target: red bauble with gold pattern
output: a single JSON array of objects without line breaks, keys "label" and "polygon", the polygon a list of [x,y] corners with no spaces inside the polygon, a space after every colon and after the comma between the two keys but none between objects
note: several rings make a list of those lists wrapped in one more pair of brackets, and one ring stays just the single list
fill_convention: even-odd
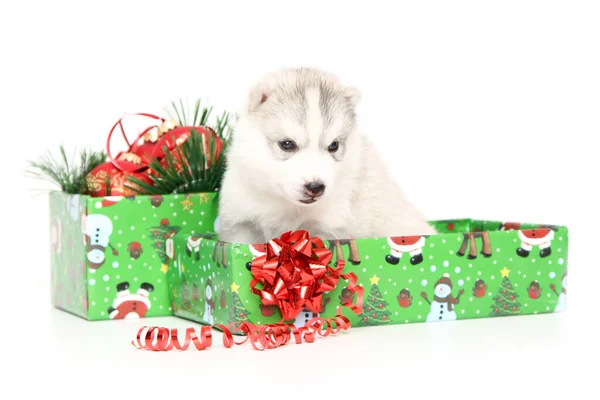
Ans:
[{"label": "red bauble with gold pattern", "polygon": [[[223,145],[222,141],[212,128],[188,126],[180,127],[176,122],[167,120],[151,114],[138,113],[129,115],[118,120],[109,133],[107,141],[107,153],[109,161],[100,165],[88,174],[87,181],[90,188],[90,194],[95,197],[111,196],[132,196],[139,194],[136,187],[128,178],[133,177],[147,184],[153,184],[150,175],[154,172],[148,167],[154,160],[158,160],[164,168],[169,166],[165,158],[165,149],[171,156],[177,169],[182,168],[182,163],[178,155],[178,148],[190,138],[194,129],[202,138],[203,151],[206,158],[206,164],[205,168],[209,168],[211,161],[216,159],[220,156]],[[111,143],[113,135],[118,127],[128,147],[127,151],[120,152],[114,158],[111,151]],[[127,120],[143,120],[145,129],[136,129],[139,133],[133,142],[130,142],[123,123]],[[215,144],[211,155],[209,141],[210,136]]]}]

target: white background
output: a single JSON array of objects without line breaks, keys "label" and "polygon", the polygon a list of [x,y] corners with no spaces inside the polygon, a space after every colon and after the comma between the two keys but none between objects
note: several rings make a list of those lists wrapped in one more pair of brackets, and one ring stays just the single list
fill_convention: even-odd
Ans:
[{"label": "white background", "polygon": [[[597,368],[597,361],[598,267],[598,146],[600,98],[600,15],[597,3],[580,1],[426,2],[325,2],[201,1],[187,2],[65,2],[3,2],[0,8],[0,104],[2,136],[2,284],[1,362],[8,367],[0,390],[41,393],[55,392],[65,397],[132,398],[163,395],[192,398],[212,396],[348,396],[367,390],[369,398],[558,398],[581,392],[593,397]],[[244,100],[248,87],[266,72],[288,66],[314,66],[337,73],[345,83],[359,87],[364,93],[360,111],[361,127],[370,134],[408,195],[431,219],[466,217],[560,224],[570,227],[569,282],[569,310],[564,314],[355,329],[337,338],[260,353],[247,346],[226,350],[217,343],[211,351],[160,354],[133,350],[129,344],[141,322],[86,322],[49,306],[48,199],[37,191],[41,183],[23,178],[26,162],[63,143],[71,150],[89,145],[102,149],[110,126],[125,112],[160,112],[171,99],[202,97],[220,109],[236,110]],[[190,323],[173,318],[152,320],[151,324],[185,327]]]}]

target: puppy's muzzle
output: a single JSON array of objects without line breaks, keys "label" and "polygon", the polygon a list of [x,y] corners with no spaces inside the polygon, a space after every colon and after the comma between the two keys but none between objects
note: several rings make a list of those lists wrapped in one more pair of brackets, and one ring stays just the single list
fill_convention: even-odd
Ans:
[{"label": "puppy's muzzle", "polygon": [[308,197],[315,198],[320,196],[323,195],[323,194],[325,190],[325,186],[322,182],[318,181],[314,181],[305,185],[305,193]]}]

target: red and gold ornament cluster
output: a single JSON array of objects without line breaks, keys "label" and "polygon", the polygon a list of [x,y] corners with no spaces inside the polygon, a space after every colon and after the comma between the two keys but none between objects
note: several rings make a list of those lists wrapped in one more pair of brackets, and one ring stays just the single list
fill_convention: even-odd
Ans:
[{"label": "red and gold ornament cluster", "polygon": [[[136,187],[128,178],[133,177],[150,185],[152,181],[149,176],[156,173],[148,167],[156,158],[162,165],[166,167],[165,148],[172,158],[176,168],[184,168],[183,163],[178,156],[178,147],[187,141],[191,136],[192,129],[202,136],[204,149],[206,156],[206,166],[208,170],[212,160],[218,159],[221,153],[223,142],[210,127],[196,126],[179,126],[177,122],[165,119],[152,114],[138,113],[129,115],[118,120],[110,130],[107,140],[107,153],[109,160],[97,167],[88,174],[87,181],[90,188],[90,193],[93,197],[112,196],[133,196],[139,193],[129,187]],[[131,143],[125,130],[124,121],[128,118],[134,118],[144,121],[143,129]],[[117,129],[119,129],[128,147],[126,151],[121,151],[113,157],[111,150],[111,140]],[[214,153],[210,155],[209,146],[209,136],[215,141]]]}]

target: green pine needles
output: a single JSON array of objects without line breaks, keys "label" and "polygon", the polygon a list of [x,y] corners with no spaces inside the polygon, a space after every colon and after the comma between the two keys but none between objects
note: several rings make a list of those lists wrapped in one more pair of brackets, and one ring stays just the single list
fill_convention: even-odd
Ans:
[{"label": "green pine needles", "polygon": [[207,134],[208,149],[204,148],[204,137],[195,129],[190,130],[191,137],[175,149],[172,154],[164,149],[165,158],[161,161],[155,159],[148,167],[154,172],[149,175],[151,182],[150,184],[133,177],[128,178],[132,185],[125,185],[132,190],[143,195],[166,194],[177,194],[211,192],[216,192],[220,189],[225,169],[225,157],[232,131],[231,124],[232,116],[226,112],[216,118],[216,122],[211,126],[207,123],[213,108],[200,108],[200,100],[197,100],[192,111],[193,118],[190,122],[182,101],[179,102],[179,106],[173,101],[172,106],[172,111],[175,115],[174,119],[182,126],[209,127],[215,131],[216,135],[223,144],[219,152],[217,140],[212,134]]},{"label": "green pine needles", "polygon": [[[164,148],[165,156],[162,163],[156,159],[151,162],[149,166],[153,173],[148,175],[151,180],[150,184],[133,177],[129,177],[129,181],[134,185],[125,185],[130,189],[144,195],[197,193],[218,191],[224,174],[225,164],[223,154],[216,158],[211,157],[209,163],[202,145],[203,137],[197,130],[192,129],[190,138],[175,149],[175,157]],[[216,154],[216,139],[210,135],[208,137],[209,149],[207,153],[212,155]],[[222,152],[226,149],[224,142]]]},{"label": "green pine needles", "polygon": [[103,151],[99,152],[86,149],[79,152],[79,162],[75,164],[74,157],[70,161],[62,144],[60,147],[60,156],[57,158],[49,152],[45,155],[41,157],[39,161],[30,161],[27,175],[33,178],[48,181],[59,187],[62,192],[73,194],[90,194],[91,190],[86,179],[87,175],[95,168],[106,161],[106,155]]}]

